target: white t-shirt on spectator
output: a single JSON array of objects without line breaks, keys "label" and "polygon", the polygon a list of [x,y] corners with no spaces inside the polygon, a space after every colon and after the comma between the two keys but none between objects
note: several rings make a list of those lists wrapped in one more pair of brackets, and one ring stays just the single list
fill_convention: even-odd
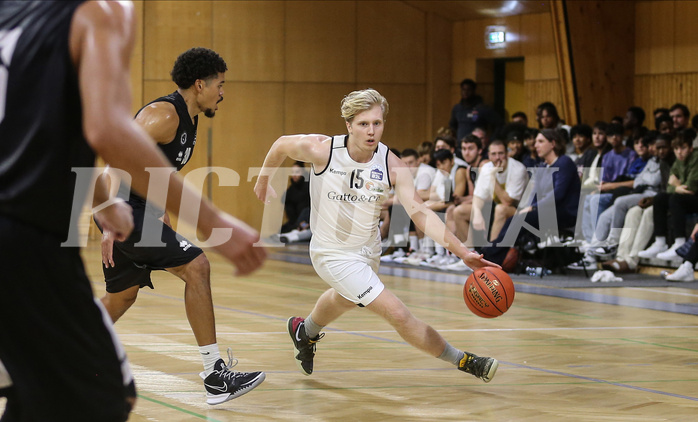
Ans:
[{"label": "white t-shirt on spectator", "polygon": [[511,198],[519,201],[523,195],[528,179],[528,174],[524,165],[520,162],[508,156],[506,170],[502,172],[496,170],[492,162],[485,163],[481,168],[475,184],[474,195],[480,198],[487,200],[492,199],[494,195],[494,181],[501,185],[504,185],[504,189]]},{"label": "white t-shirt on spectator", "polygon": [[420,163],[416,174],[414,179],[415,189],[418,190],[429,190],[436,174],[436,169],[428,164]]}]

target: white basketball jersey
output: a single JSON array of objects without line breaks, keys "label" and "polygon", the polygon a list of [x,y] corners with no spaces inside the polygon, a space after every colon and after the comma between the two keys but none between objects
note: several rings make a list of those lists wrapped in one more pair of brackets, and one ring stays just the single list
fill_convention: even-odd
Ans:
[{"label": "white basketball jersey", "polygon": [[389,148],[381,142],[371,160],[366,163],[359,163],[350,158],[346,144],[349,135],[341,135],[333,137],[329,162],[326,168],[318,174],[314,167],[310,177],[311,209],[310,223],[313,234],[312,241],[314,246],[333,249],[350,248],[375,245],[380,242],[379,225],[379,216],[383,202],[387,199],[391,186],[387,163]]}]

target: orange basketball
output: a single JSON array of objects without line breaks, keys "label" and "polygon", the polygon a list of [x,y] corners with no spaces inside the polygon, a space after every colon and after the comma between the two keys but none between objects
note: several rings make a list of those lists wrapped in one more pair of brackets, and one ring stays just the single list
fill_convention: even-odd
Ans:
[{"label": "orange basketball", "polygon": [[515,290],[513,282],[509,275],[502,270],[494,267],[484,267],[473,272],[467,279],[465,283],[463,292],[464,300],[469,309],[476,315],[485,318],[494,318],[499,316],[506,312],[512,304],[515,296]]},{"label": "orange basketball", "polygon": [[518,264],[519,258],[519,253],[517,248],[510,248],[504,260],[501,265],[502,269],[507,272],[515,271]]}]

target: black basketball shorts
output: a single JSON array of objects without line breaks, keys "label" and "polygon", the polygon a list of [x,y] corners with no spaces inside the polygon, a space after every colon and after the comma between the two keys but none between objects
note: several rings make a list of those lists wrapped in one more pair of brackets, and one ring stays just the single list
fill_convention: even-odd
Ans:
[{"label": "black basketball shorts", "polygon": [[134,208],[134,215],[135,229],[125,242],[114,242],[113,255],[114,267],[107,268],[102,265],[106,283],[106,291],[110,293],[117,293],[136,285],[143,287],[147,286],[153,288],[150,273],[155,270],[163,270],[180,266],[187,264],[202,254],[203,250],[193,244],[188,240],[160,221],[150,217],[148,224],[155,224],[160,225],[162,246],[138,246],[142,235],[143,209]]},{"label": "black basketball shorts", "polygon": [[21,415],[21,420],[52,421],[124,421],[127,416],[126,396],[134,393],[125,386],[126,381],[116,346],[94,297],[90,282],[85,272],[78,248],[62,247],[60,238],[20,222],[0,216],[0,242],[4,246],[0,255],[0,266],[3,270],[0,280],[0,357],[14,384],[5,393],[8,397],[7,408],[9,421],[15,415]]}]

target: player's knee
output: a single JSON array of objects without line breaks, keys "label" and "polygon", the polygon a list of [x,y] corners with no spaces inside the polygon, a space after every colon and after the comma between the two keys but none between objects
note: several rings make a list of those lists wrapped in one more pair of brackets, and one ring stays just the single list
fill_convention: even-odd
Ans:
[{"label": "player's knee", "polygon": [[506,205],[502,204],[496,204],[495,209],[494,211],[496,215],[500,215],[504,214],[507,210],[508,207]]},{"label": "player's knee", "polygon": [[396,309],[391,310],[388,315],[388,318],[391,324],[392,325],[397,328],[407,326],[413,318],[413,317],[409,310],[405,307],[401,307]]},{"label": "player's knee", "polygon": [[123,308],[128,308],[135,303],[138,295],[139,289],[130,289],[115,295],[113,295],[111,299],[115,301],[118,307]]},{"label": "player's knee", "polygon": [[113,322],[116,322],[136,301],[139,289],[137,288],[132,288],[130,289],[116,293],[107,293],[101,300]]},{"label": "player's knee", "polygon": [[202,253],[196,258],[187,265],[187,273],[190,279],[195,280],[201,280],[203,281],[208,280],[210,273],[210,263],[207,257]]}]

